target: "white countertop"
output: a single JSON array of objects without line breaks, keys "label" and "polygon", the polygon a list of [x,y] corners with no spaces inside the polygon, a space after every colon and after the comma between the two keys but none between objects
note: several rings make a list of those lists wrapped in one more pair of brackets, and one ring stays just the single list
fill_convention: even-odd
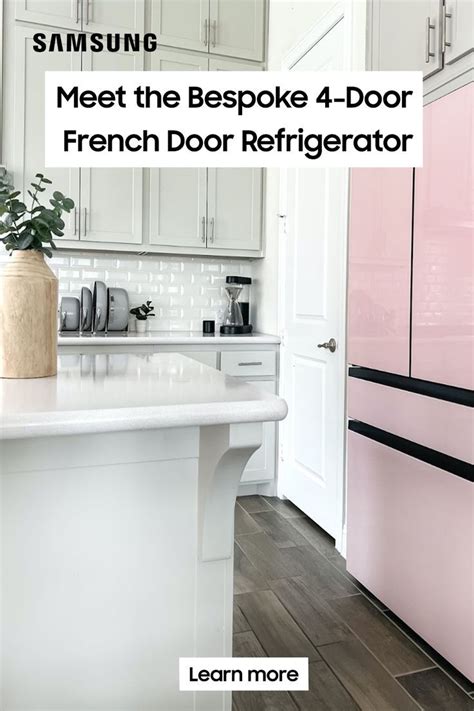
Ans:
[{"label": "white countertop", "polygon": [[288,409],[284,400],[182,355],[173,353],[153,354],[68,354],[60,356],[57,377],[17,380],[0,379],[0,440],[57,435],[84,434],[103,432],[282,420],[286,415]]},{"label": "white countertop", "polygon": [[58,339],[58,344],[62,346],[93,345],[103,344],[110,345],[122,345],[126,344],[141,345],[217,345],[215,346],[238,344],[244,345],[261,344],[279,344],[281,339],[277,336],[255,333],[249,335],[227,336],[222,336],[218,333],[214,335],[204,335],[200,332],[169,332],[151,331],[144,334],[138,334],[134,332],[129,332],[89,334],[84,334],[79,336],[77,332],[61,333]]}]

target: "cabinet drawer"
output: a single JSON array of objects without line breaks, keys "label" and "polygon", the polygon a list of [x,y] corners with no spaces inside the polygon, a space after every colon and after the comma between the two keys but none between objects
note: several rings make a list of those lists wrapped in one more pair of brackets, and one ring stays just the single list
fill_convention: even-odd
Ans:
[{"label": "cabinet drawer", "polygon": [[270,376],[276,374],[276,353],[272,351],[224,351],[221,355],[221,370],[229,375],[238,376]]},{"label": "cabinet drawer", "polygon": [[400,452],[350,430],[348,438],[347,559],[348,570],[403,620],[465,675],[473,679],[472,640],[473,559],[472,514],[472,483],[455,475]]}]

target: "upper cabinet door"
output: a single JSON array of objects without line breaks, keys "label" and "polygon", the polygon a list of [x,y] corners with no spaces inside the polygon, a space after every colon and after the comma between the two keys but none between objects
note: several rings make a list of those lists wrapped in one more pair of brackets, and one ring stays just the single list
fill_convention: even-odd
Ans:
[{"label": "upper cabinet door", "polygon": [[210,0],[210,53],[220,54],[257,61],[263,61],[264,57],[265,25],[265,0]]},{"label": "upper cabinet door", "polygon": [[[80,70],[81,55],[73,53],[50,52],[36,53],[33,49],[33,35],[35,30],[18,26],[15,30],[15,54],[16,78],[14,84],[14,109],[11,114],[12,120],[5,125],[5,140],[13,143],[13,159],[8,161],[8,168],[13,174],[14,183],[17,189],[22,191],[25,201],[30,204],[27,192],[37,173],[44,173],[53,183],[40,197],[42,203],[49,207],[49,200],[53,191],[58,190],[74,200],[77,208],[63,218],[66,224],[63,238],[57,237],[54,241],[79,239],[78,222],[79,198],[79,169],[59,168],[45,168],[44,145],[45,122],[44,107],[44,76],[46,71],[65,71]],[[51,37],[51,31],[46,33],[46,42]]]},{"label": "upper cabinet door", "polygon": [[413,279],[412,377],[470,389],[474,388],[474,311],[472,287],[474,282],[474,236],[472,206],[473,166],[473,123],[474,85],[472,83],[426,106],[424,110],[424,167],[415,171],[414,256]]},{"label": "upper cabinet door", "polygon": [[150,4],[151,21],[150,30],[157,34],[160,45],[165,45],[194,50],[207,51],[209,43],[209,0],[153,0]]},{"label": "upper cabinet door", "polygon": [[211,249],[225,249],[261,251],[262,215],[262,182],[263,178],[261,169],[241,168],[214,168],[208,170],[208,223],[207,246]]},{"label": "upper cabinet door", "polygon": [[412,169],[354,169],[351,173],[351,189],[349,243],[348,302],[348,363],[409,376],[409,354],[412,205],[413,173]]},{"label": "upper cabinet door", "polygon": [[472,0],[446,0],[444,11],[444,41],[445,63],[450,64],[469,52],[472,51],[474,44],[474,5]]},{"label": "upper cabinet door", "polygon": [[72,29],[77,30],[81,29],[81,6],[82,0],[16,0],[14,4],[15,6],[15,19],[28,22],[43,24],[66,29]]},{"label": "upper cabinet door", "polygon": [[[206,196],[206,169],[187,168],[151,168],[150,173],[149,206],[150,244],[168,246],[199,248],[206,248],[206,221],[207,217]],[[208,67],[208,57],[161,50],[152,55],[151,64],[151,71],[206,71]]]},{"label": "upper cabinet door", "polygon": [[441,0],[409,0],[402,2],[398,0],[376,0],[372,7],[371,45],[372,49],[372,70],[421,70],[425,78],[442,69],[441,33],[442,17]]},{"label": "upper cabinet door", "polygon": [[[90,169],[81,169],[81,241],[112,243],[141,244],[143,238],[142,233],[143,193],[142,182],[143,170],[139,168],[92,168]],[[143,55],[125,52],[113,53],[104,52],[98,53],[91,52],[84,55],[83,69],[95,71],[140,71],[143,67]]]},{"label": "upper cabinet door", "polygon": [[126,32],[143,33],[145,26],[145,19],[144,0],[82,0],[83,8],[83,29],[89,32],[110,33],[118,33],[122,34]]}]

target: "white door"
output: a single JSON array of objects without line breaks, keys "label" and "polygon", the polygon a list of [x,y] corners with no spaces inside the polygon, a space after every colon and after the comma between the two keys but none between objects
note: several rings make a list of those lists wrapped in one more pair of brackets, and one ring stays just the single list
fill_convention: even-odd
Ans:
[{"label": "white door", "polygon": [[158,37],[159,44],[168,46],[201,51],[207,51],[209,40],[209,0],[153,0],[150,4],[150,28]]},{"label": "white door", "polygon": [[[262,207],[263,169],[217,168],[219,169],[208,169],[208,219],[207,246],[211,249],[231,249],[260,251],[262,247]],[[261,67],[223,58],[210,58],[209,69],[213,71],[258,71]]]},{"label": "white door", "polygon": [[410,0],[403,2],[399,0],[378,0],[373,4],[372,19],[374,62],[373,70],[422,70],[425,78],[442,69],[441,36],[441,0]]},{"label": "white door", "polygon": [[[266,422],[263,426],[263,437],[261,447],[252,455],[247,464],[242,475],[241,483],[260,482],[270,481],[274,479],[275,473],[276,424],[273,422]],[[276,394],[276,385],[275,381],[249,381],[251,385],[269,393]]]},{"label": "white door", "polygon": [[264,57],[265,0],[210,0],[210,52],[251,60],[262,61]]},{"label": "white door", "polygon": [[[81,241],[93,242],[142,244],[142,229],[143,197],[142,180],[143,170],[138,168],[93,168],[91,169],[81,169],[81,217],[80,221]],[[127,52],[112,53],[106,52],[95,53],[89,52],[83,57],[83,69],[94,71],[140,71],[143,67],[143,55]]]},{"label": "white door", "polygon": [[262,185],[263,177],[261,169],[243,168],[213,168],[208,170],[208,220],[207,247],[212,250],[227,249],[261,251],[262,193]]},{"label": "white door", "polygon": [[77,30],[81,29],[81,0],[17,0],[14,4],[15,10],[15,19],[27,22],[43,24],[61,28]]},{"label": "white door", "polygon": [[472,51],[474,44],[474,5],[472,0],[446,0],[445,7],[446,14],[445,23],[445,63],[450,64],[469,52]]},{"label": "white door", "polygon": [[[341,509],[344,455],[345,311],[346,286],[345,281],[346,225],[348,170],[336,168],[328,169],[320,167],[289,170],[286,176],[286,190],[282,190],[282,198],[286,205],[286,228],[283,243],[281,264],[283,337],[281,391],[289,406],[289,414],[281,429],[282,443],[278,492],[292,501],[310,517],[333,536],[340,533],[342,518]],[[343,19],[292,68],[296,70],[337,70],[343,68]],[[332,339],[337,343],[335,352],[317,346]]]},{"label": "white door", "polygon": [[144,0],[82,0],[83,6],[83,29],[89,32],[108,33],[118,33],[122,34],[126,32],[137,33],[144,33],[145,17]]},{"label": "white door", "polygon": [[[40,197],[42,203],[49,207],[49,202],[52,192],[58,190],[74,200],[76,207],[69,215],[62,215],[65,222],[64,237],[56,237],[54,242],[79,239],[78,215],[79,205],[79,168],[45,168],[44,143],[45,120],[44,107],[44,84],[46,71],[79,71],[81,59],[77,53],[44,52],[39,54],[33,50],[33,34],[38,30],[19,26],[15,28],[15,52],[16,74],[14,89],[14,110],[10,117],[16,122],[10,135],[14,135],[14,154],[13,163],[7,166],[12,173],[15,187],[22,192],[26,203],[30,206],[27,192],[37,173],[42,173],[53,182]],[[46,40],[48,43],[52,32],[45,31]]]},{"label": "white door", "polygon": [[[168,246],[202,248],[206,248],[206,233],[207,207],[206,203],[207,181],[206,169],[188,168],[151,168],[150,173],[149,206],[150,222],[150,244]],[[161,50],[152,55],[151,66],[152,71],[208,71],[208,57]]]}]

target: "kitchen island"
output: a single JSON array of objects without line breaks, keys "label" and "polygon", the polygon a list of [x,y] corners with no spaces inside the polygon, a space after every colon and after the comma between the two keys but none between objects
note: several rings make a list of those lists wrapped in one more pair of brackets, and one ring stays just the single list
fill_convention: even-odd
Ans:
[{"label": "kitchen island", "polygon": [[230,694],[218,692],[178,692],[178,662],[180,656],[231,656],[233,511],[238,484],[246,462],[261,443],[262,422],[280,420],[287,414],[285,401],[179,354],[147,355],[111,354],[105,370],[99,356],[61,356],[57,378],[0,381],[1,405],[0,438],[1,611],[0,708],[10,711],[141,711],[230,710]]}]

